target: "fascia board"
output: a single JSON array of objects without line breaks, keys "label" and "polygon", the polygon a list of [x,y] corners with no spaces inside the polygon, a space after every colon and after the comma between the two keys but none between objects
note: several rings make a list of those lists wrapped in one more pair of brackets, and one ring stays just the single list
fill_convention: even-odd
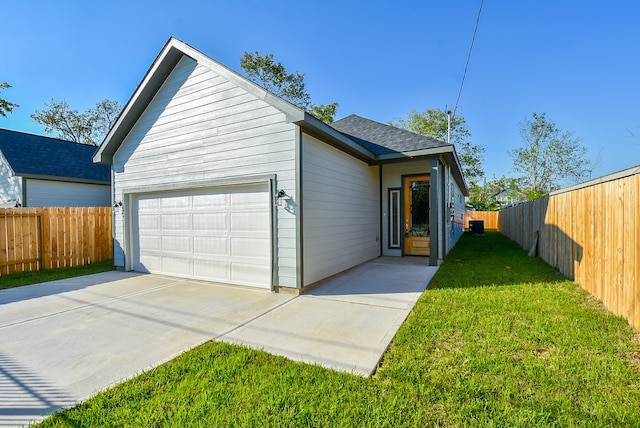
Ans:
[{"label": "fascia board", "polygon": [[434,156],[452,152],[454,148],[451,146],[444,147],[439,147],[419,150],[404,152],[398,152],[386,154],[378,155],[375,159],[381,162],[397,160],[402,159],[407,159],[419,157],[430,156]]},{"label": "fascia board", "polygon": [[87,184],[110,185],[110,181],[99,180],[91,179],[87,179],[71,177],[55,176],[48,175],[26,174],[18,173],[15,175],[27,179],[41,180],[52,181],[65,182]]},{"label": "fascia board", "polygon": [[180,59],[185,54],[175,47],[175,43],[176,39],[171,38],[154,61],[139,84],[116,121],[93,157],[93,161],[96,163],[112,164],[114,154],[121,143],[132,128],[146,107]]},{"label": "fascia board", "polygon": [[93,162],[111,164],[113,160],[113,156],[119,146],[129,132],[133,127],[142,113],[181,58],[186,56],[201,64],[212,69],[240,87],[284,113],[288,121],[293,122],[304,120],[305,112],[301,109],[273,94],[220,63],[212,59],[185,43],[172,37],[161,51],[139,84],[114,125],[93,157]]}]

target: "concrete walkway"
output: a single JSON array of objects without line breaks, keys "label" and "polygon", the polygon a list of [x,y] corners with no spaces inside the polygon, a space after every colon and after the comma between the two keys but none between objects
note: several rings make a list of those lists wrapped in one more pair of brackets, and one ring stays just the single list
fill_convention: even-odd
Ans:
[{"label": "concrete walkway", "polygon": [[356,268],[300,296],[272,293],[267,291],[153,275],[120,272],[116,271],[0,291],[0,426],[19,426],[39,419],[62,407],[69,407],[112,385],[168,360],[193,347],[212,339],[246,345],[293,359],[366,376],[372,374],[391,340],[437,269],[425,265],[425,258],[387,258],[383,257]]}]

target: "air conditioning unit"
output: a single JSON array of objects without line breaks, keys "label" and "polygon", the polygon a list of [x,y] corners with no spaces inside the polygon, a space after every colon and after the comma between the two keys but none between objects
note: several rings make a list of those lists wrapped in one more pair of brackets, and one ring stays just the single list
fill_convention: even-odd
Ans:
[{"label": "air conditioning unit", "polygon": [[470,220],[469,223],[469,233],[473,235],[484,235],[484,221],[482,220]]}]

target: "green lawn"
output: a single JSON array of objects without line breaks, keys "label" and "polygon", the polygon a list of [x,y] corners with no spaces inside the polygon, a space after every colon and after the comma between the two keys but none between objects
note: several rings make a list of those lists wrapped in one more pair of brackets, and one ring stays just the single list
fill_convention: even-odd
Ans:
[{"label": "green lawn", "polygon": [[484,236],[464,236],[446,260],[391,345],[376,375],[369,379],[330,371],[237,346],[210,342],[132,380],[100,394],[80,406],[57,414],[44,422],[43,426],[310,426],[321,427],[348,426],[392,427],[403,426],[640,426],[640,336],[626,321],[607,312],[600,303],[538,259],[528,258],[525,251],[499,234],[491,231]]},{"label": "green lawn", "polygon": [[10,288],[27,285],[79,276],[109,271],[114,269],[113,260],[106,260],[108,261],[97,262],[87,265],[65,268],[51,269],[39,271],[24,272],[0,276],[0,290]]}]

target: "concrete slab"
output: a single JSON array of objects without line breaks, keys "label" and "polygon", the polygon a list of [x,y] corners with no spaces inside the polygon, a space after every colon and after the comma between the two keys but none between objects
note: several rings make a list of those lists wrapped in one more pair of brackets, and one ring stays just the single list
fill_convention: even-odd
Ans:
[{"label": "concrete slab", "polygon": [[16,426],[29,423],[61,407],[67,407],[142,371],[166,361],[199,344],[217,337],[290,300],[294,297],[265,291],[151,275],[141,275],[118,272],[85,276],[85,283],[77,278],[70,282],[66,280],[0,291],[0,422],[0,426]]},{"label": "concrete slab", "polygon": [[296,360],[366,376],[374,372],[380,359],[393,337],[437,269],[427,266],[424,258],[379,258],[331,280],[302,296],[272,293],[268,291],[161,276],[119,272],[111,272],[0,291],[0,426],[18,426],[37,420],[61,407],[68,407],[114,384],[168,360],[189,349],[211,339],[246,345]]},{"label": "concrete slab", "polygon": [[321,299],[303,295],[273,311],[234,331],[221,337],[220,340],[246,345],[297,361],[319,365],[328,368],[369,377],[374,372],[383,353],[410,310],[356,303],[331,299]]},{"label": "concrete slab", "polygon": [[438,268],[427,266],[428,260],[423,257],[380,257],[349,271],[338,277],[310,291],[307,295],[359,303],[407,309],[411,309],[417,300],[425,289]]},{"label": "concrete slab", "polygon": [[318,364],[331,369],[367,376],[374,373],[384,352],[438,268],[425,265],[428,260],[421,258],[391,258],[381,257],[331,280],[243,326],[220,337],[220,340],[243,344],[298,361]]}]

